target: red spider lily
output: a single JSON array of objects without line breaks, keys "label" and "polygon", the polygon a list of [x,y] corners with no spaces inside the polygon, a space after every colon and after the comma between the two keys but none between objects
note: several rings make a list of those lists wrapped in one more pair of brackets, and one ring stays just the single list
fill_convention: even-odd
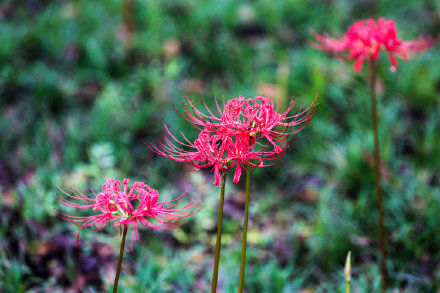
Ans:
[{"label": "red spider lily", "polygon": [[316,33],[312,33],[319,43],[312,43],[313,46],[319,49],[331,52],[340,53],[348,50],[347,54],[339,57],[346,59],[355,59],[354,68],[355,72],[360,72],[362,65],[365,60],[377,60],[381,50],[385,50],[391,63],[390,71],[395,71],[397,67],[398,63],[394,56],[398,56],[407,61],[409,53],[424,51],[433,46],[433,40],[428,37],[423,37],[410,41],[403,41],[398,38],[396,26],[394,21],[383,18],[379,18],[377,22],[372,19],[355,21],[342,38],[333,38],[326,34],[321,35]]},{"label": "red spider lily", "polygon": [[178,139],[165,127],[170,138],[165,137],[163,142],[158,146],[152,145],[150,149],[159,154],[174,161],[189,163],[197,169],[211,167],[215,177],[215,186],[220,184],[220,172],[235,168],[234,183],[238,183],[244,167],[248,172],[253,168],[273,165],[280,159],[291,143],[289,136],[296,134],[306,126],[316,110],[315,99],[309,107],[305,109],[300,108],[297,114],[288,116],[295,104],[292,100],[284,113],[278,113],[279,107],[270,98],[260,97],[249,99],[240,96],[223,103],[224,110],[220,109],[217,100],[216,104],[219,114],[215,114],[205,103],[207,114],[200,112],[189,99],[181,116],[201,131],[197,139],[192,143],[182,132],[183,141]]},{"label": "red spider lily", "polygon": [[82,203],[73,202],[60,196],[56,199],[64,205],[79,209],[91,209],[98,214],[87,216],[74,216],[58,211],[59,215],[64,219],[76,223],[80,223],[80,228],[77,235],[77,243],[79,243],[79,235],[82,228],[87,227],[96,226],[94,230],[102,230],[106,224],[113,222],[113,226],[126,225],[127,227],[133,224],[133,229],[131,247],[132,248],[134,238],[139,239],[138,234],[138,221],[143,227],[159,230],[166,230],[174,228],[181,224],[181,220],[195,214],[199,211],[199,200],[194,200],[179,208],[178,206],[186,197],[187,191],[173,201],[166,198],[159,200],[159,192],[142,182],[134,182],[128,190],[129,179],[123,179],[123,184],[118,180],[111,178],[102,186],[102,192],[97,194],[93,191],[91,196],[85,196],[77,190],[73,191],[73,195],[65,192],[59,188],[66,196]]},{"label": "red spider lily", "polygon": [[[173,140],[171,141],[165,137],[164,142],[160,144],[160,148],[153,145],[152,150],[165,157],[178,162],[185,162],[190,164],[197,169],[208,167],[212,167],[215,177],[215,185],[220,185],[220,171],[225,171],[236,166],[236,174],[233,181],[237,183],[240,177],[242,164],[245,159],[247,165],[253,164],[249,160],[254,159],[260,159],[251,153],[251,137],[230,137],[219,134],[211,134],[211,132],[204,130],[200,133],[198,138],[192,143],[188,141],[183,142],[174,137],[167,129],[167,131]],[[173,144],[180,144],[182,147],[178,147]],[[185,150],[184,147],[190,150]]]}]

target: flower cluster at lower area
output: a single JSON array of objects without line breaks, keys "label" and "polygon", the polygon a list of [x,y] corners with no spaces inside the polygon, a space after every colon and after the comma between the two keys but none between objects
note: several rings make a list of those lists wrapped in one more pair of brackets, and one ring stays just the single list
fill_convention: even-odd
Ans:
[{"label": "flower cluster at lower area", "polygon": [[152,150],[165,157],[175,161],[189,163],[197,169],[210,167],[215,176],[215,185],[219,185],[222,171],[235,168],[234,183],[238,183],[243,169],[250,171],[257,167],[263,167],[275,164],[282,156],[292,143],[292,136],[304,129],[316,110],[316,98],[309,107],[303,109],[302,105],[296,114],[290,114],[296,103],[292,100],[284,112],[279,113],[279,104],[275,104],[270,98],[259,96],[252,98],[239,97],[226,101],[221,108],[215,99],[217,111],[213,111],[205,104],[206,114],[197,109],[189,99],[182,116],[200,131],[196,139],[192,142],[182,134],[183,139],[179,140],[165,127],[169,137],[165,137],[163,142],[157,146],[151,145]]},{"label": "flower cluster at lower area", "polygon": [[331,52],[340,53],[348,50],[347,55],[339,56],[345,59],[355,59],[354,68],[356,72],[360,72],[362,65],[365,60],[378,60],[381,50],[385,50],[391,63],[390,71],[395,71],[398,64],[395,55],[407,60],[410,53],[424,51],[433,45],[433,39],[428,37],[423,37],[410,41],[399,40],[395,22],[384,18],[379,18],[377,22],[373,19],[360,20],[356,21],[352,25],[342,38],[333,38],[326,34],[321,35],[316,33],[313,34],[318,43],[313,44],[315,48]]},{"label": "flower cluster at lower area", "polygon": [[123,226],[128,227],[133,224],[131,247],[133,249],[133,240],[138,238],[138,226],[139,224],[147,228],[159,230],[167,230],[179,226],[182,220],[196,213],[200,210],[199,205],[199,200],[193,200],[180,207],[178,206],[186,197],[187,191],[175,199],[169,201],[167,197],[160,199],[158,191],[143,182],[134,182],[129,188],[129,179],[124,179],[122,183],[118,180],[111,178],[102,186],[102,191],[96,194],[92,189],[92,196],[86,196],[78,191],[73,190],[73,195],[65,192],[60,188],[63,193],[68,199],[58,195],[57,200],[64,205],[78,209],[87,209],[93,211],[94,215],[82,216],[74,216],[58,211],[59,215],[64,219],[75,223],[79,223],[80,227],[77,237],[77,243],[79,239],[81,228],[95,226],[95,230],[102,230],[106,224],[112,223],[114,227]]}]

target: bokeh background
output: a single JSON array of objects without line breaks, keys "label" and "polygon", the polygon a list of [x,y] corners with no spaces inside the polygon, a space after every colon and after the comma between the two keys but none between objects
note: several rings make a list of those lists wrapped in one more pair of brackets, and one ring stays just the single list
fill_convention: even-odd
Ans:
[{"label": "bokeh background", "polygon": [[[164,134],[163,121],[174,131],[181,129],[191,137],[196,134],[172,108],[182,109],[186,94],[200,106],[203,96],[210,104],[215,97],[269,95],[284,105],[291,96],[308,105],[319,91],[319,108],[312,121],[300,134],[284,159],[275,166],[259,170],[252,175],[246,280],[247,292],[344,292],[343,268],[347,251],[352,250],[352,284],[354,292],[378,292],[380,280],[378,268],[377,215],[373,193],[372,146],[369,95],[364,73],[355,74],[351,63],[329,58],[325,53],[310,47],[310,30],[342,33],[357,19],[379,16],[395,19],[401,39],[408,40],[423,34],[438,35],[440,22],[440,1],[417,0],[399,1],[336,0],[322,1],[224,0],[134,1],[1,0],[0,8],[0,292],[98,292],[111,290],[120,240],[117,231],[109,229],[99,233],[83,229],[78,247],[75,243],[77,227],[57,217],[54,210],[61,205],[55,200],[57,185],[67,190],[74,185],[87,194],[92,186],[98,190],[107,177],[128,178],[145,181],[156,189],[178,195],[191,184],[191,194],[202,198],[206,208],[179,229],[171,232],[141,231],[141,242],[126,252],[120,284],[121,292],[205,292],[210,289],[219,189],[213,185],[212,173],[193,169],[157,156],[144,143],[159,141]],[[440,184],[440,55],[435,47],[407,62],[400,61],[397,72],[391,73],[385,54],[380,58],[380,140],[382,145],[386,223],[388,229],[390,284],[395,292],[436,292],[440,287]],[[244,183],[227,185],[222,253],[219,282],[223,292],[235,292],[238,283],[241,231],[244,202]]]}]

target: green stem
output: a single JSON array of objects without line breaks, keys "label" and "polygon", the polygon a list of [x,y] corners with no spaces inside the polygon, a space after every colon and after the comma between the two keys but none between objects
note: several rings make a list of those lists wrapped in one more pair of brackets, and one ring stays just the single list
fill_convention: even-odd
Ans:
[{"label": "green stem", "polygon": [[387,255],[386,240],[386,234],[384,222],[384,207],[381,184],[380,151],[380,146],[378,136],[378,124],[377,101],[377,95],[375,86],[377,78],[377,67],[375,61],[370,61],[370,82],[371,104],[371,109],[373,126],[374,144],[374,156],[375,178],[375,192],[379,214],[378,220],[379,232],[379,242],[381,253],[380,267],[381,277],[381,285],[382,291],[386,291],[387,285],[387,274],[386,259]]},{"label": "green stem", "polygon": [[118,284],[121,267],[123,256],[125,244],[126,236],[128,228],[128,227],[126,224],[124,227],[122,239],[120,248],[120,252],[118,261],[116,274],[114,282],[113,291],[113,293],[116,293],[117,291]]},{"label": "green stem", "polygon": [[346,262],[344,270],[344,273],[346,281],[346,293],[350,293],[350,289],[351,275],[351,251],[349,251],[347,255]]},{"label": "green stem", "polygon": [[250,176],[250,172],[246,172],[246,183],[245,204],[245,208],[244,223],[242,241],[242,251],[240,268],[239,281],[239,287],[238,292],[241,293],[243,289],[244,281],[244,275],[246,256],[246,243],[247,239],[248,221],[249,199],[249,194]]},{"label": "green stem", "polygon": [[212,293],[216,292],[217,289],[218,271],[220,255],[221,245],[222,223],[223,215],[224,197],[225,193],[226,177],[226,172],[225,170],[222,174],[220,202],[218,216],[218,225],[216,242],[215,255],[214,267],[212,279],[212,286],[211,291]]}]

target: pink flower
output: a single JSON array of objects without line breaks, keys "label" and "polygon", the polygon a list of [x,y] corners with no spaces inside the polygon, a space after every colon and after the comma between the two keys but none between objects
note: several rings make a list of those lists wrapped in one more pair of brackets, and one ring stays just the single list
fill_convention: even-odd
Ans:
[{"label": "pink flower", "polygon": [[291,144],[289,137],[301,131],[307,124],[316,110],[315,99],[309,107],[305,109],[300,108],[297,114],[289,115],[295,104],[292,100],[287,109],[283,113],[278,112],[279,105],[275,105],[273,101],[269,98],[259,96],[252,99],[246,99],[240,96],[223,103],[223,109],[221,109],[216,99],[217,111],[213,111],[205,104],[207,114],[199,111],[189,99],[181,116],[200,131],[197,139],[192,142],[182,133],[182,140],[177,139],[165,126],[168,136],[157,146],[153,145],[149,146],[153,151],[165,157],[178,162],[186,162],[198,169],[210,167],[215,176],[215,185],[219,185],[222,171],[235,168],[235,172],[233,182],[238,184],[243,168],[248,172],[257,167],[269,166],[275,164],[282,156]]},{"label": "pink flower", "polygon": [[106,224],[112,222],[114,227],[121,225],[129,226],[133,224],[133,229],[131,247],[132,248],[134,238],[138,239],[138,223],[145,227],[158,230],[165,230],[174,228],[180,225],[182,220],[196,213],[200,210],[198,200],[194,200],[181,207],[177,206],[185,199],[187,192],[173,200],[164,199],[159,201],[159,192],[142,182],[134,182],[130,188],[128,188],[129,179],[123,179],[123,184],[118,180],[111,178],[102,186],[102,192],[96,194],[92,191],[92,196],[85,196],[77,190],[73,190],[73,195],[67,193],[60,189],[67,197],[76,200],[72,201],[58,195],[57,200],[64,205],[79,209],[91,209],[95,214],[87,216],[77,216],[69,215],[59,211],[58,212],[63,219],[80,224],[80,228],[77,235],[77,243],[79,243],[79,235],[82,228],[87,227],[95,226],[95,230],[102,230]]},{"label": "pink flower", "polygon": [[383,18],[379,18],[377,22],[372,19],[355,21],[342,38],[332,38],[327,34],[321,34],[313,33],[318,43],[312,43],[314,47],[325,51],[339,53],[347,51],[345,55],[339,56],[344,59],[355,59],[354,68],[356,72],[360,72],[362,65],[365,60],[377,60],[381,50],[387,51],[388,57],[391,63],[390,71],[395,71],[397,67],[398,63],[395,56],[397,56],[407,60],[410,53],[423,51],[429,49],[433,44],[433,40],[428,37],[419,37],[418,39],[410,41],[403,41],[398,38],[396,26],[394,21]]},{"label": "pink flower", "polygon": [[[167,129],[172,141],[165,137],[164,142],[159,144],[159,147],[152,145],[152,150],[161,155],[177,162],[186,162],[198,169],[207,167],[211,167],[211,171],[213,171],[215,176],[215,186],[220,184],[220,171],[225,171],[235,166],[237,170],[233,180],[236,184],[240,178],[241,170],[241,166],[239,161],[246,157],[251,158],[249,152],[251,148],[249,142],[239,138],[235,140],[236,137],[231,137],[224,135],[212,133],[205,129],[200,132],[198,138],[192,143],[186,140],[182,142],[174,137]],[[241,157],[237,154],[242,151]]]}]

